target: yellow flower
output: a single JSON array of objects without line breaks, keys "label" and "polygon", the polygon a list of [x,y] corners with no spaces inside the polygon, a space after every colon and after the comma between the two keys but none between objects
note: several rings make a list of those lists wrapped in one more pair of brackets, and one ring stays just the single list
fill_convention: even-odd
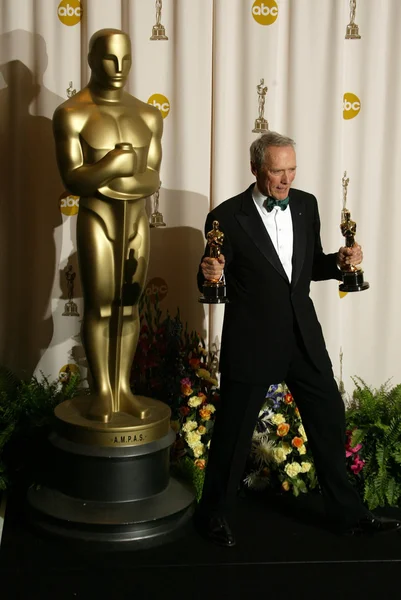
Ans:
[{"label": "yellow flower", "polygon": [[291,477],[296,477],[301,471],[301,466],[298,462],[294,462],[286,465],[284,469],[288,476]]},{"label": "yellow flower", "polygon": [[214,413],[216,410],[215,406],[211,404],[206,404],[205,407],[205,409],[211,411],[209,412]]},{"label": "yellow flower", "polygon": [[205,369],[201,368],[199,370],[198,368],[197,375],[198,377],[204,379],[209,379],[210,377],[210,372]]},{"label": "yellow flower", "polygon": [[290,445],[286,442],[282,442],[281,445],[281,446],[287,456],[289,454],[292,452],[292,449]]},{"label": "yellow flower", "polygon": [[284,491],[289,491],[290,487],[290,483],[286,480],[282,483],[282,486],[281,486]]},{"label": "yellow flower", "polygon": [[184,425],[182,426],[182,430],[185,432],[190,432],[196,429],[198,426],[197,422],[193,420],[188,420],[190,421],[186,421]]},{"label": "yellow flower", "polygon": [[312,466],[310,462],[302,462],[301,465],[301,471],[302,473],[306,473],[310,470]]},{"label": "yellow flower", "polygon": [[199,445],[201,437],[198,433],[194,431],[189,431],[185,436],[185,438],[189,446],[193,448],[197,445]]},{"label": "yellow flower", "polygon": [[302,455],[306,454],[306,449],[305,445],[304,445],[299,448],[298,449],[299,454]]},{"label": "yellow flower", "polygon": [[192,448],[194,455],[197,458],[201,457],[204,454],[205,448],[204,444],[198,444]]},{"label": "yellow flower", "polygon": [[284,417],[281,413],[277,413],[272,417],[271,422],[275,425],[279,425],[285,422],[285,418]]},{"label": "yellow flower", "polygon": [[298,429],[298,431],[300,435],[303,439],[305,441],[307,441],[308,438],[307,438],[305,430],[303,425],[301,424]]},{"label": "yellow flower", "polygon": [[277,447],[273,449],[272,454],[273,458],[275,461],[275,462],[279,464],[285,461],[287,456],[283,448],[279,447]]},{"label": "yellow flower", "polygon": [[197,430],[197,431],[200,435],[204,435],[206,432],[207,431],[205,426],[201,425],[200,425]]},{"label": "yellow flower", "polygon": [[202,398],[201,398],[198,396],[194,396],[190,398],[188,402],[188,406],[192,407],[196,407],[202,404]]}]

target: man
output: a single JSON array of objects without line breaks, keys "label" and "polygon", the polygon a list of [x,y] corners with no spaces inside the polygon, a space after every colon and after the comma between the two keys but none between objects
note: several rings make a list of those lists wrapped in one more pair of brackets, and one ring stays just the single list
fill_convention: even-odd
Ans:
[{"label": "man", "polygon": [[81,197],[77,226],[77,245],[85,305],[83,325],[83,341],[94,384],[94,394],[87,418],[108,424],[116,413],[126,413],[142,420],[149,415],[149,409],[130,391],[130,371],[139,333],[138,300],[146,279],[149,251],[149,223],[145,208],[145,198],[156,192],[160,185],[161,142],[163,121],[159,110],[141,101],[124,91],[131,65],[131,47],[129,37],[121,30],[104,29],[95,33],[90,39],[88,60],[91,71],[91,77],[88,85],[61,105],[54,114],[53,123],[59,169],[68,191]]},{"label": "man", "polygon": [[320,223],[316,198],[305,192],[290,188],[296,173],[296,158],[293,140],[271,131],[256,140],[250,147],[251,171],[257,180],[246,191],[222,203],[208,215],[204,231],[208,232],[216,219],[225,237],[221,255],[217,260],[204,255],[199,269],[198,284],[200,288],[205,280],[219,280],[224,273],[229,301],[225,308],[220,357],[221,385],[221,405],[216,419],[202,497],[196,519],[197,528],[212,541],[229,547],[236,543],[226,518],[233,502],[244,468],[258,414],[270,385],[285,380],[300,411],[313,455],[327,514],[334,526],[349,534],[391,530],[400,527],[399,522],[379,520],[369,513],[348,481],[345,464],[345,410],[333,374],[322,333],[309,292],[311,280],[341,279],[339,267],[362,262],[362,250],[357,244],[352,248],[341,247],[338,253],[324,255],[320,238]]}]

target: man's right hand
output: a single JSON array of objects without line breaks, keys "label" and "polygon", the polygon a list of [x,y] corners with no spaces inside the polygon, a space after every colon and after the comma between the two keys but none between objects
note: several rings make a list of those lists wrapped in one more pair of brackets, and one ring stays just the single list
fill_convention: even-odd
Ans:
[{"label": "man's right hand", "polygon": [[202,262],[200,266],[203,274],[206,280],[213,281],[219,281],[223,272],[225,261],[224,255],[220,254],[219,258],[205,257]]},{"label": "man's right hand", "polygon": [[115,177],[131,177],[135,174],[136,170],[136,166],[137,160],[135,152],[133,149],[127,150],[119,148],[116,148],[107,153],[107,156],[111,162],[113,167],[115,170]]}]

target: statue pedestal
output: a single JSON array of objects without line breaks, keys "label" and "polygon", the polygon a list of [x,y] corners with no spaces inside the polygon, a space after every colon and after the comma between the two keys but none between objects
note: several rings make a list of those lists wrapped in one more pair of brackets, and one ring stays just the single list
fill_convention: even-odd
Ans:
[{"label": "statue pedestal", "polygon": [[49,437],[50,447],[41,481],[30,487],[27,494],[29,518],[34,525],[49,533],[79,540],[99,542],[130,542],[129,546],[148,547],[166,542],[177,536],[192,515],[194,507],[194,495],[189,487],[170,476],[170,447],[176,438],[171,428],[167,434],[155,440],[137,445],[115,447],[81,443],[68,438],[56,430]]}]

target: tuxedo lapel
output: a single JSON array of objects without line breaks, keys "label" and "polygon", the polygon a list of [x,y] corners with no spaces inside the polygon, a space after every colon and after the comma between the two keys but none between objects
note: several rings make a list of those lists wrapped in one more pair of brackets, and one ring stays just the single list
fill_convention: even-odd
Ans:
[{"label": "tuxedo lapel", "polygon": [[235,215],[238,222],[245,232],[248,234],[252,241],[258,248],[263,255],[284,279],[288,282],[288,278],[273,244],[254,203],[252,196],[253,185],[244,192],[241,210]]},{"label": "tuxedo lapel", "polygon": [[302,268],[304,262],[306,245],[306,223],[305,204],[302,195],[294,194],[290,189],[290,199],[289,206],[291,211],[291,215],[293,228],[293,246],[292,269],[292,277],[291,286],[294,288],[299,278]]}]

